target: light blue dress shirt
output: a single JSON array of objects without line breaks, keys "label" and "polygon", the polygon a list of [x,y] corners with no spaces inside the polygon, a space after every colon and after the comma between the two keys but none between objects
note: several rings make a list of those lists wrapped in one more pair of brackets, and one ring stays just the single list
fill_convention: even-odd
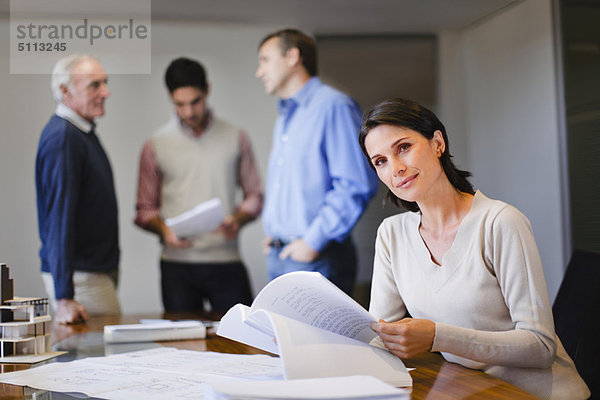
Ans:
[{"label": "light blue dress shirt", "polygon": [[266,235],[286,241],[302,238],[315,250],[320,251],[332,240],[340,242],[346,238],[377,190],[378,180],[373,170],[369,167],[358,143],[358,134],[361,122],[361,113],[357,104],[346,95],[322,83],[317,77],[312,77],[293,98],[278,100],[279,115],[274,126],[273,141],[268,167],[265,205],[262,216]]}]

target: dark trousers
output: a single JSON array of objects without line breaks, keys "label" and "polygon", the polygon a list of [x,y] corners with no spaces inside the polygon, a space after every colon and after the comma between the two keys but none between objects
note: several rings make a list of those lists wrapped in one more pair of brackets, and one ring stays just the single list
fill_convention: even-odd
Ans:
[{"label": "dark trousers", "polygon": [[342,242],[330,242],[315,261],[308,263],[295,261],[289,258],[283,259],[278,258],[282,248],[271,247],[270,251],[267,258],[268,271],[270,280],[286,273],[297,271],[310,271],[319,272],[346,293],[351,296],[354,288],[357,271],[357,258],[354,244],[350,237]]},{"label": "dark trousers", "polygon": [[252,295],[248,275],[244,264],[240,262],[224,263],[181,263],[161,260],[161,282],[163,306],[166,312],[205,312],[204,303],[207,299],[215,313],[224,313],[235,304],[240,303],[250,305],[252,301]]}]

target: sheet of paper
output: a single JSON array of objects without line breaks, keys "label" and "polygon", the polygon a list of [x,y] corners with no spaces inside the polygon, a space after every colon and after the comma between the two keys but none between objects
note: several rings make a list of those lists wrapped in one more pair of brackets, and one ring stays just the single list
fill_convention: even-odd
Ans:
[{"label": "sheet of paper", "polygon": [[133,400],[137,399],[152,400],[177,399],[204,399],[203,394],[207,385],[207,381],[199,376],[179,376],[167,374],[159,380],[154,381],[141,385],[127,387],[108,392],[102,393],[102,398],[113,400]]},{"label": "sheet of paper", "polygon": [[[377,321],[362,306],[325,278],[319,273],[302,271],[283,275],[270,282],[257,296],[252,304],[248,323],[252,324],[253,312],[260,309],[265,309],[314,326],[367,343],[371,341],[376,335],[370,328],[370,321]],[[256,329],[265,321],[256,321]]]},{"label": "sheet of paper", "polygon": [[53,363],[28,370],[24,373],[16,372],[0,376],[1,382],[24,386],[29,386],[44,390],[71,393],[83,393],[89,396],[96,396],[104,392],[143,383],[144,371],[137,371],[111,366],[103,366],[81,360],[65,363]]},{"label": "sheet of paper", "polygon": [[87,358],[98,364],[113,366],[122,366],[133,369],[148,369],[158,372],[169,372],[178,373],[185,371],[192,373],[200,372],[207,374],[221,376],[242,376],[248,379],[283,379],[283,373],[280,358],[263,355],[243,355],[209,352],[203,352],[188,350],[180,350],[172,348],[158,348],[144,351],[118,354],[108,357]]},{"label": "sheet of paper", "polygon": [[275,338],[274,333],[265,332],[265,329],[256,329],[252,326],[245,323],[250,307],[242,304],[237,304],[229,310],[222,319],[217,330],[217,335],[245,343],[249,345],[275,354],[279,354],[279,350]]},{"label": "sheet of paper", "polygon": [[370,376],[348,376],[341,377],[276,381],[241,381],[234,384],[226,381],[213,382],[206,386],[205,394],[215,397],[223,396],[223,398],[237,399],[241,398],[246,399],[320,399],[324,400],[331,399],[376,399],[380,400],[387,399],[410,399],[410,390],[396,388]]},{"label": "sheet of paper", "polygon": [[65,393],[83,393],[87,395],[109,399],[162,399],[167,392],[170,399],[202,398],[202,386],[207,382],[223,379],[238,380],[242,377],[253,380],[283,380],[283,370],[279,359],[263,355],[238,355],[219,353],[190,351],[164,347],[154,349],[102,357],[94,357],[63,363],[53,363],[26,370],[0,375],[0,382]]},{"label": "sheet of paper", "polygon": [[193,237],[205,233],[210,232],[217,228],[223,221],[225,217],[220,199],[215,198],[201,203],[195,207],[175,217],[165,219],[166,225],[170,227],[178,237],[182,238]]},{"label": "sheet of paper", "polygon": [[401,360],[386,350],[359,341],[308,325],[287,317],[274,313],[267,313],[263,311],[257,311],[267,315],[275,331],[280,351],[280,356],[283,360],[286,379],[301,379],[358,375],[370,375],[394,386],[412,387],[412,378]]}]

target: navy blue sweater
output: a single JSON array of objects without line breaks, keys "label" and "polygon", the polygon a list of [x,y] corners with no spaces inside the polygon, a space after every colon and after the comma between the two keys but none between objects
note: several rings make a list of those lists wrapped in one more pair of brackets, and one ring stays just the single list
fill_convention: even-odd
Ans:
[{"label": "navy blue sweater", "polygon": [[118,268],[119,254],[117,205],[111,167],[108,159],[95,133],[85,133],[63,118],[53,115],[41,134],[36,160],[36,183],[39,233],[42,244],[40,251],[42,271],[51,272],[54,279],[56,299],[73,298],[74,294],[72,275],[75,270],[94,272],[107,272]]}]

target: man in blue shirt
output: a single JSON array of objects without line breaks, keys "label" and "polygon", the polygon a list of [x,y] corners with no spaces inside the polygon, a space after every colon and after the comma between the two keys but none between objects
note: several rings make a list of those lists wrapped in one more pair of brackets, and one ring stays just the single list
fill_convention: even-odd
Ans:
[{"label": "man in blue shirt", "polygon": [[259,45],[259,64],[255,75],[263,81],[266,93],[280,97],[278,104],[279,115],[275,123],[272,148],[269,160],[265,204],[262,215],[266,237],[264,243],[268,258],[268,271],[271,279],[288,272],[303,270],[320,272],[347,293],[352,293],[356,275],[356,254],[350,235],[352,229],[377,189],[377,178],[365,161],[358,143],[358,133],[361,121],[361,113],[357,104],[346,95],[322,83],[317,76],[315,42],[301,31],[285,29],[269,34]]},{"label": "man in blue shirt", "polygon": [[102,314],[120,314],[120,308],[116,293],[119,259],[117,206],[111,166],[102,146],[95,132],[94,118],[104,115],[104,102],[110,93],[107,86],[107,76],[101,64],[90,56],[72,55],[58,61],[53,71],[51,82],[53,93],[58,105],[55,113],[45,127],[40,138],[35,166],[39,232],[42,245],[40,253],[43,280],[55,313],[55,321],[59,323],[73,323],[85,321],[89,315]]}]

